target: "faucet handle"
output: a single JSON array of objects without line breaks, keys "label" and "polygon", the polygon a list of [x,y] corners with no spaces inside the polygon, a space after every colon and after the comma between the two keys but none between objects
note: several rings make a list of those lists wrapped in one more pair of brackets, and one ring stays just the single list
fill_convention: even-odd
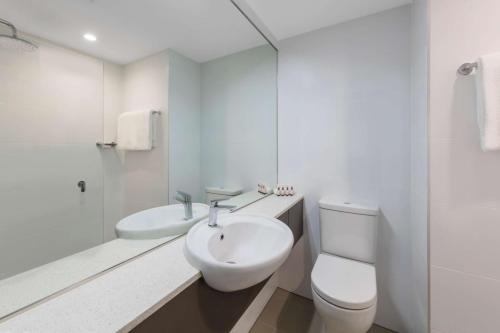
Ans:
[{"label": "faucet handle", "polygon": [[176,195],[175,199],[182,202],[191,202],[192,198],[191,195],[185,192],[178,190],[177,192],[176,190]]},{"label": "faucet handle", "polygon": [[229,199],[214,199],[216,200],[211,200],[210,205],[211,208],[226,209],[232,209],[238,207],[234,205],[219,205],[220,200],[221,201],[225,201]]}]

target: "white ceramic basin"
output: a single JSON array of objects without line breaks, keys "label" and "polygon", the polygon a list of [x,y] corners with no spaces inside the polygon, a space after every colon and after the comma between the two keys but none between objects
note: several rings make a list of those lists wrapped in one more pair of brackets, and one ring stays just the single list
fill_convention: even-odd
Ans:
[{"label": "white ceramic basin", "polygon": [[182,204],[163,206],[145,210],[128,216],[118,222],[115,228],[119,238],[134,239],[154,239],[186,233],[194,224],[207,217],[209,208],[207,205],[199,203],[192,203],[193,214],[193,218],[188,220],[184,220],[184,208]]},{"label": "white ceramic basin", "polygon": [[218,215],[218,227],[208,227],[208,220],[202,221],[189,230],[186,238],[185,255],[189,262],[201,271],[205,280],[212,288],[226,292],[244,289],[263,281],[278,269],[288,256],[293,244],[293,236],[289,227],[277,219],[263,216],[247,215],[234,213]]}]

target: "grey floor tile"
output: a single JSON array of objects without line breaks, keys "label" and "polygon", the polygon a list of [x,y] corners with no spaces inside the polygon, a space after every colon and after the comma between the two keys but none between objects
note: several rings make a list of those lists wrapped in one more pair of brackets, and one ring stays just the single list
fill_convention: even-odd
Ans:
[{"label": "grey floor tile", "polygon": [[[299,296],[279,288],[278,287],[273,295],[265,307],[251,331],[251,333],[321,333],[321,323],[319,317],[316,312],[312,300]],[[374,325],[367,333],[395,333],[395,332],[376,325]]]},{"label": "grey floor tile", "polygon": [[369,331],[367,332],[370,333],[395,333],[394,331],[387,329],[383,327],[377,325],[373,325]]},{"label": "grey floor tile", "polygon": [[264,323],[260,321],[257,321],[249,332],[250,333],[275,333],[276,331],[276,329],[275,328]]}]

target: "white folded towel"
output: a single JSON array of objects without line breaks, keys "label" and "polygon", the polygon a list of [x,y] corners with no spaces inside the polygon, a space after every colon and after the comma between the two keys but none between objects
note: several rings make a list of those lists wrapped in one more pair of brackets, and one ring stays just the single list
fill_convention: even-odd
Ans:
[{"label": "white folded towel", "polygon": [[123,150],[151,150],[153,146],[153,134],[152,111],[135,111],[131,112],[126,112],[121,114],[118,119],[117,148]]},{"label": "white folded towel", "polygon": [[500,53],[482,56],[478,61],[478,67],[476,73],[477,107],[477,118],[480,131],[480,136],[481,146],[484,151],[496,150],[500,149]]}]

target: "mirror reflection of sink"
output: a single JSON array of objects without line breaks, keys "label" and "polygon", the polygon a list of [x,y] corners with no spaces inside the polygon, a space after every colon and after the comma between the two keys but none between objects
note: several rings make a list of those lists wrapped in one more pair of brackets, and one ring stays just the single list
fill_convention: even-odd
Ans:
[{"label": "mirror reflection of sink", "polygon": [[208,215],[209,206],[199,203],[192,203],[193,217],[187,221],[184,217],[184,206],[179,204],[157,207],[141,211],[128,216],[118,222],[115,228],[119,238],[132,239],[154,239],[186,233],[192,226]]},{"label": "mirror reflection of sink", "polygon": [[275,272],[287,258],[293,245],[293,236],[288,226],[276,219],[268,217],[233,213],[222,215],[218,218],[218,227],[209,227],[206,219],[189,230],[186,238],[185,253],[186,257],[190,263],[201,271],[205,280],[212,288],[226,292],[244,289],[259,283]]}]

